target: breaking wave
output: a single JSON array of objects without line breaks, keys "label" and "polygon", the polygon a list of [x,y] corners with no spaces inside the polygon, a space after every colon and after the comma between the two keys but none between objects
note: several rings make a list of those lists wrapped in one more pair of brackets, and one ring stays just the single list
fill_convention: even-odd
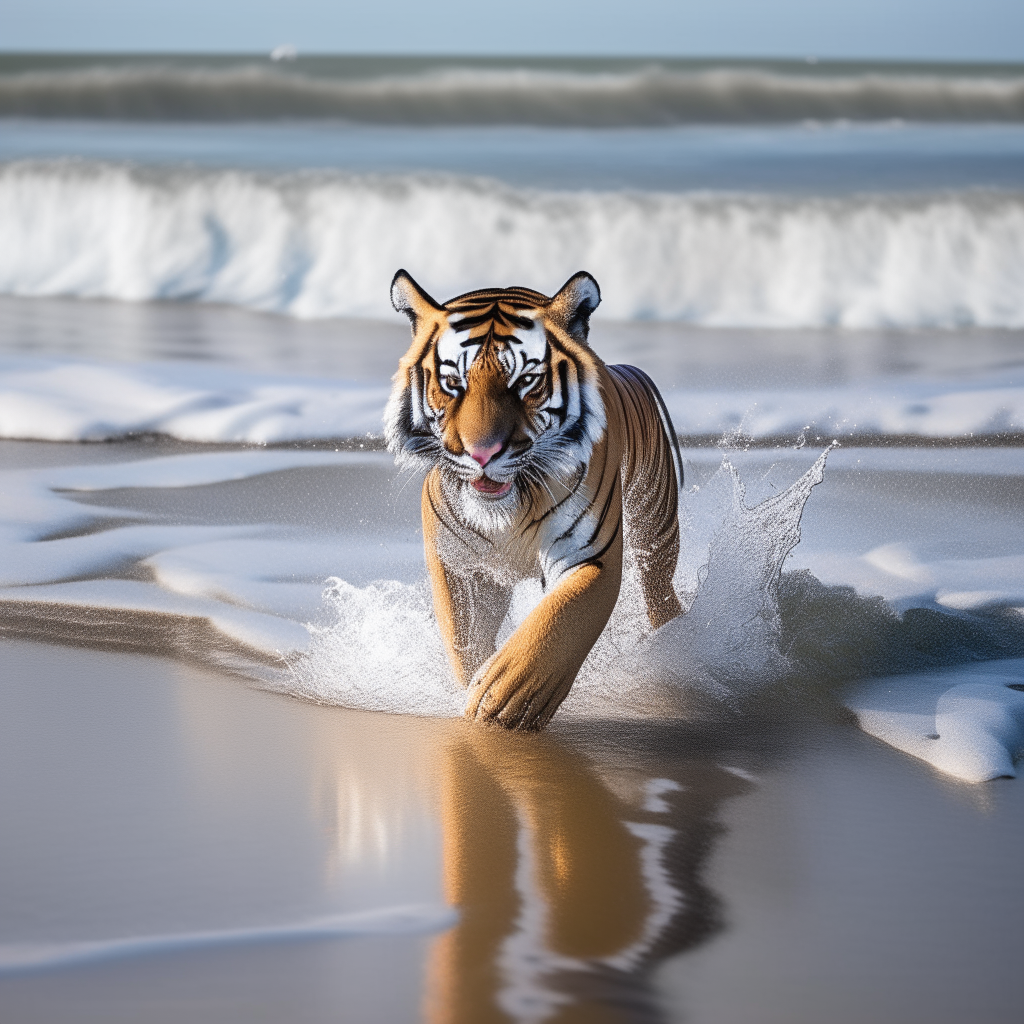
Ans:
[{"label": "breaking wave", "polygon": [[397,267],[405,266],[439,297],[478,287],[517,283],[550,291],[582,266],[596,275],[604,291],[603,315],[618,319],[674,319],[712,326],[801,327],[1023,326],[1024,311],[1024,193],[969,190],[930,195],[885,194],[830,198],[704,193],[564,192],[515,189],[490,180],[428,175],[362,176],[330,172],[259,173],[148,168],[70,160],[0,164],[0,294],[103,297],[126,300],[187,299],[232,304],[310,318],[341,316],[391,317],[386,285]]},{"label": "breaking wave", "polygon": [[439,64],[404,73],[314,73],[302,61],[288,69],[255,62],[223,66],[181,66],[167,61],[48,70],[30,70],[0,75],[0,116],[189,120],[329,118],[384,124],[515,124],[600,127],[697,123],[775,122],[808,119],[878,119],[1024,121],[1024,76],[1018,73],[926,70],[852,70],[839,67],[802,71],[738,66],[692,67],[655,63],[587,70],[569,68],[449,66]]}]

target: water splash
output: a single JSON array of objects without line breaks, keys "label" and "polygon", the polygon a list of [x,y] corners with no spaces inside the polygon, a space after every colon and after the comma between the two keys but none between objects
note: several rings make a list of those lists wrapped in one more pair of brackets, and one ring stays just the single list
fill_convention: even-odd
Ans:
[{"label": "water splash", "polygon": [[[680,496],[682,553],[674,582],[687,613],[652,633],[628,550],[622,592],[610,622],[587,659],[559,717],[624,717],[678,716],[712,704],[734,703],[748,693],[783,677],[792,667],[781,649],[782,628],[779,610],[779,585],[783,562],[799,540],[799,523],[806,500],[824,475],[827,451],[788,489],[750,508],[737,470],[726,459],[709,482]],[[461,714],[466,694],[457,686],[443,650],[426,581],[412,586],[389,580],[360,588],[334,578],[324,593],[324,617],[311,627],[311,648],[291,662],[290,692],[316,701],[371,710],[451,717]],[[518,586],[500,640],[526,616],[542,595],[535,580]]]},{"label": "water splash", "polygon": [[564,707],[566,714],[621,716],[692,713],[712,702],[734,703],[748,693],[786,676],[793,667],[781,650],[782,624],[779,609],[779,587],[784,561],[800,539],[799,526],[806,500],[823,477],[828,449],[788,489],[750,508],[745,502],[745,488],[735,467],[726,458],[708,483],[683,494],[680,501],[681,555],[673,583],[687,613],[651,633],[631,565],[627,564],[622,597],[611,622],[586,663]]},{"label": "water splash", "polygon": [[447,660],[433,612],[429,586],[425,580],[413,585],[384,580],[359,588],[337,578],[328,579],[324,595],[324,614],[319,622],[310,624],[311,642],[308,651],[291,661],[290,693],[323,703],[385,712],[453,717],[461,715],[465,700]]}]

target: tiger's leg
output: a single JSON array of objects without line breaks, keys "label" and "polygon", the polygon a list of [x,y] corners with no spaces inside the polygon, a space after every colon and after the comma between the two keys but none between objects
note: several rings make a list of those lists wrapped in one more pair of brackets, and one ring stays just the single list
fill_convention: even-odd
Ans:
[{"label": "tiger's leg", "polygon": [[659,516],[660,509],[650,509],[650,502],[644,501],[642,493],[634,505],[629,499],[634,496],[629,495],[624,510],[630,542],[636,557],[637,572],[650,623],[655,630],[680,614],[682,610],[673,583],[680,547],[677,514]]},{"label": "tiger's leg", "polygon": [[619,594],[622,565],[622,532],[620,523],[612,541],[599,560],[583,563],[564,575],[496,653],[479,669],[472,681],[465,714],[468,719],[490,720],[513,729],[539,729],[546,725],[568,693],[582,664],[607,623]]},{"label": "tiger's leg", "polygon": [[460,685],[466,686],[481,664],[495,652],[497,635],[511,602],[511,588],[502,587],[484,573],[466,575],[454,572],[444,565],[438,553],[438,534],[446,528],[438,519],[428,499],[426,482],[422,510],[425,556],[432,586],[433,604],[446,650]]},{"label": "tiger's leg", "polygon": [[438,560],[437,570],[431,570],[434,603],[446,649],[460,685],[467,686],[474,673],[496,651],[496,639],[509,607],[512,590],[499,586],[482,574],[464,576],[453,573],[443,567]]}]

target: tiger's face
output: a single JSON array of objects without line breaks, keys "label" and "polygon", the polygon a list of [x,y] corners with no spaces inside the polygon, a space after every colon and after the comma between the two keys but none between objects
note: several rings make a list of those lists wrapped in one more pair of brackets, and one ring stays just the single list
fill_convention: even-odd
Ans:
[{"label": "tiger's face", "polygon": [[387,446],[402,461],[436,466],[472,502],[505,507],[516,506],[553,476],[562,480],[579,473],[605,428],[604,410],[597,384],[598,360],[587,344],[589,316],[601,300],[597,283],[586,273],[577,274],[552,298],[522,287],[472,292],[438,305],[402,270],[392,284],[392,304],[411,319],[413,343],[399,364],[385,416]]}]

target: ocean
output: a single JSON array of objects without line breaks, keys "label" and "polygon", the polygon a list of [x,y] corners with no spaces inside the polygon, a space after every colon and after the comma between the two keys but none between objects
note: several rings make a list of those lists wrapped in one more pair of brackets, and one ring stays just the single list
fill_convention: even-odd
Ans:
[{"label": "ocean", "polygon": [[[838,1021],[997,1021],[1019,1012],[1021,790],[1012,779],[1024,728],[1024,66],[665,60],[0,54],[0,712],[0,997],[9,1021],[397,1020]],[[381,414],[409,327],[390,307],[388,284],[403,266],[438,300],[481,286],[525,285],[549,294],[582,268],[602,286],[590,342],[605,361],[636,363],[658,382],[683,447],[682,552],[674,583],[687,614],[651,634],[629,572],[615,614],[547,734],[512,737],[461,723],[464,700],[442,652],[423,567],[418,478],[398,471],[383,448]],[[521,585],[504,628],[512,630],[542,595]]]}]

